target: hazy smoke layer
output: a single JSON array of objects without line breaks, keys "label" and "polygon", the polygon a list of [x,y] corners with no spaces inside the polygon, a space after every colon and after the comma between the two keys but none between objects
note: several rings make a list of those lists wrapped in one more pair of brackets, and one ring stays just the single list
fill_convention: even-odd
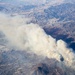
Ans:
[{"label": "hazy smoke layer", "polygon": [[[75,60],[75,55],[72,51],[71,49],[68,49],[65,42],[61,40],[56,41],[56,39],[55,39],[49,35],[47,35],[41,27],[35,24],[27,24],[25,23],[29,20],[27,19],[26,19],[20,16],[12,17],[9,16],[4,14],[0,13],[0,30],[5,36],[5,37],[7,40],[8,41],[5,45],[10,48],[13,48],[21,50],[29,51],[34,53],[39,56],[40,55],[44,57],[53,58],[57,59],[60,63],[61,62],[60,66],[62,67],[62,64],[64,64],[69,67],[75,70],[75,64],[74,66]],[[66,70],[64,66],[63,68]],[[68,75],[70,75],[69,72]],[[72,75],[74,75],[73,72]]]}]

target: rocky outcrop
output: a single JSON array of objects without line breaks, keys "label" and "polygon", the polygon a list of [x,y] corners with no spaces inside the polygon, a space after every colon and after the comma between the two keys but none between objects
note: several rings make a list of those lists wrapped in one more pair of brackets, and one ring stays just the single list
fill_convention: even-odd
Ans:
[{"label": "rocky outcrop", "polygon": [[41,63],[36,65],[35,64],[32,75],[65,75],[63,70],[57,66],[53,66],[56,64],[53,65],[53,63],[51,66],[47,64],[43,63]]}]

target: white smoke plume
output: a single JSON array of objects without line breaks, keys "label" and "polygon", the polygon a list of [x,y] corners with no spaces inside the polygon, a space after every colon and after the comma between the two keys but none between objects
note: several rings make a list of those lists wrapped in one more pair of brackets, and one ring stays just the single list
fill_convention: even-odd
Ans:
[{"label": "white smoke plume", "polygon": [[[55,41],[57,40],[55,39],[49,35],[47,35],[44,31],[39,25],[34,24],[30,23],[32,24],[28,24],[26,23],[28,19],[26,19],[18,15],[18,16],[13,17],[0,13],[0,31],[3,32],[8,41],[7,47],[15,47],[13,48],[18,49],[32,52],[39,56],[40,55],[44,57],[53,58],[57,59],[57,60],[63,64],[64,64],[69,67],[74,69],[75,71],[75,64],[74,66],[75,60],[75,55],[72,51],[72,49],[68,49],[66,43],[62,40]],[[64,59],[64,60],[62,63],[60,60],[61,57],[65,58]]]}]

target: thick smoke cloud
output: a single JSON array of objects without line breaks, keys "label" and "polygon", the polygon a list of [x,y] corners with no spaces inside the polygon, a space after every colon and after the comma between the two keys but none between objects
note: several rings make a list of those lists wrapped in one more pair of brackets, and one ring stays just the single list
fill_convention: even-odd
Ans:
[{"label": "thick smoke cloud", "polygon": [[[61,68],[63,63],[64,64],[69,67],[75,70],[75,65],[74,67],[75,59],[75,55],[72,51],[72,49],[68,49],[66,43],[62,40],[61,39],[57,41],[56,40],[55,38],[51,37],[51,36],[46,34],[42,28],[38,25],[36,24],[34,24],[30,23],[32,24],[27,24],[27,21],[29,21],[29,19],[25,19],[24,17],[17,15],[19,16],[11,17],[11,16],[0,13],[0,31],[4,34],[7,41],[8,41],[5,45],[7,46],[5,47],[12,48],[13,48],[17,50],[25,50],[27,52],[32,52],[36,54],[37,56],[41,56],[50,58],[54,58],[58,60],[58,61],[62,63],[60,64]],[[62,59],[62,57],[64,61],[63,62],[61,61]],[[65,68],[64,66],[63,68]]]}]

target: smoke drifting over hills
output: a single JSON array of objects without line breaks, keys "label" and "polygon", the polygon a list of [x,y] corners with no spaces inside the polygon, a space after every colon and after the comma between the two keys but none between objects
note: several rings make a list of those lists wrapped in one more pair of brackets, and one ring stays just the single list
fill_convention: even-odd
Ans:
[{"label": "smoke drifting over hills", "polygon": [[[0,13],[0,33],[1,31],[4,36],[5,40],[7,40],[7,42],[3,44],[9,49],[8,51],[9,51],[11,47],[11,49],[19,50],[31,53],[35,53],[34,54],[38,56],[36,57],[42,56],[43,58],[47,58],[46,57],[50,59],[52,59],[52,58],[57,60],[61,63],[59,64],[58,62],[58,64],[61,68],[67,72],[66,75],[74,75],[75,73],[74,74],[75,67],[74,62],[75,64],[75,55],[72,51],[72,49],[68,49],[66,43],[62,40],[61,39],[57,41],[56,40],[55,38],[51,37],[51,36],[46,34],[42,28],[38,25],[34,24],[30,23],[32,24],[28,24],[26,23],[30,20],[29,19],[25,19],[24,17],[17,15],[19,16],[11,17],[11,16]],[[67,71],[68,69],[64,66],[62,65],[66,65],[67,66],[71,69],[73,69],[73,71]],[[37,62],[38,64],[38,61]]]}]

